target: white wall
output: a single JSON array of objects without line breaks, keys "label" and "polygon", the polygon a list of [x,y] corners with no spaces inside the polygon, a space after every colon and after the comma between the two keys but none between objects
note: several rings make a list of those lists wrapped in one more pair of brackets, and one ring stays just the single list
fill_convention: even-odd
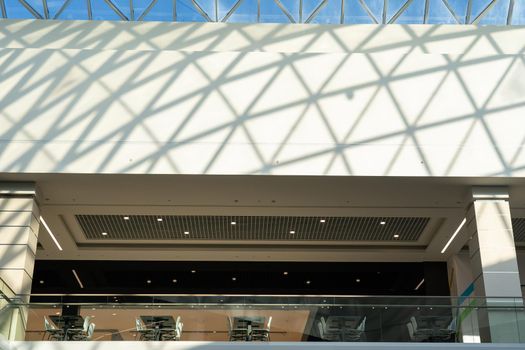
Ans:
[{"label": "white wall", "polygon": [[404,176],[525,176],[525,54],[525,27],[426,26],[376,26],[258,25],[88,22],[76,21],[5,21],[0,21],[0,172],[246,174]]}]

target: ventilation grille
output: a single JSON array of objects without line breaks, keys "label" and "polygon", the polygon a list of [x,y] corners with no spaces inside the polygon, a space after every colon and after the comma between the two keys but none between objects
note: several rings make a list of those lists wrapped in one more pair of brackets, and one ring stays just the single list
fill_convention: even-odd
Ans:
[{"label": "ventilation grille", "polygon": [[525,242],[525,218],[513,218],[512,221],[514,237],[516,242]]},{"label": "ventilation grille", "polygon": [[[81,227],[87,239],[92,240],[241,240],[299,240],[314,241],[318,240],[339,241],[417,241],[429,221],[427,217],[307,217],[261,216],[159,216],[131,215],[127,216],[115,215],[76,215],[77,220]],[[108,235],[101,235],[104,231]]]}]

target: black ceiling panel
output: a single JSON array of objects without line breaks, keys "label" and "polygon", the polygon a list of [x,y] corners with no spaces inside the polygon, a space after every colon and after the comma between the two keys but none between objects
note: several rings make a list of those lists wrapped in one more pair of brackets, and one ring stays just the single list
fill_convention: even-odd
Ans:
[{"label": "black ceiling panel", "polygon": [[514,238],[516,242],[525,242],[525,218],[513,218],[512,220],[512,224],[513,228]]},{"label": "black ceiling panel", "polygon": [[261,240],[278,241],[282,240],[325,241],[417,241],[424,230],[430,219],[426,217],[310,217],[288,216],[167,216],[145,215],[76,215],[77,220],[88,240],[247,240]]},{"label": "black ceiling panel", "polygon": [[[32,293],[86,293],[151,294],[160,293],[181,294],[190,293],[213,294],[217,293],[234,294],[332,294],[367,295],[439,295],[444,288],[448,293],[448,283],[446,278],[439,278],[440,273],[446,277],[446,263],[402,263],[397,262],[371,263],[261,262],[190,262],[186,261],[170,262],[136,261],[75,261],[37,260],[35,270],[32,289]],[[81,289],[72,271],[74,269],[83,285]],[[415,289],[424,277],[426,282],[419,289]],[[433,268],[427,272],[428,264]]]}]

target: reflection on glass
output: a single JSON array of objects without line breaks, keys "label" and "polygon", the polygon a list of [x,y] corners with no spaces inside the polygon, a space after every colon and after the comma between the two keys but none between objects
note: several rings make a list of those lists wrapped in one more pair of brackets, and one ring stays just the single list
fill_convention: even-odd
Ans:
[{"label": "reflection on glass", "polygon": [[[22,308],[28,312],[25,340],[80,341],[115,341],[126,340],[149,341],[171,341],[188,340],[262,342],[271,341],[298,342],[306,341],[343,342],[525,342],[525,313],[522,299],[502,298],[396,297],[294,296],[178,295],[174,296],[145,297],[133,296],[134,302],[123,302],[127,296],[118,296],[118,302],[114,302],[116,297],[106,297],[111,302],[88,303],[79,301],[83,296],[75,297],[77,302],[71,303],[71,297],[55,297],[54,301],[43,302],[40,297],[27,304],[19,302],[8,304],[13,312]],[[0,324],[5,324],[10,312],[3,312]]]}]

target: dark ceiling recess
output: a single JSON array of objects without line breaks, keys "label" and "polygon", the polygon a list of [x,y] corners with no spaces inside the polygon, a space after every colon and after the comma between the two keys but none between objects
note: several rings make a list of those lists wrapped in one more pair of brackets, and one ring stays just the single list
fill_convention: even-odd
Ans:
[{"label": "dark ceiling recess", "polygon": [[[38,260],[36,264],[32,289],[32,293],[88,293],[151,294],[167,293],[180,294],[313,294],[357,295],[439,295],[448,294],[446,263],[337,263],[243,262],[164,262],[130,261],[62,261]],[[71,270],[76,271],[85,288],[81,289]],[[424,277],[425,283],[420,284]]]},{"label": "dark ceiling recess", "polygon": [[76,215],[77,220],[88,240],[169,240],[173,239],[192,240],[298,240],[315,241],[319,240],[338,241],[417,241],[429,221],[429,217],[319,217],[263,216],[168,216],[146,215]]},{"label": "dark ceiling recess", "polygon": [[514,218],[513,217],[512,222],[514,237],[516,242],[525,242],[525,218]]}]

